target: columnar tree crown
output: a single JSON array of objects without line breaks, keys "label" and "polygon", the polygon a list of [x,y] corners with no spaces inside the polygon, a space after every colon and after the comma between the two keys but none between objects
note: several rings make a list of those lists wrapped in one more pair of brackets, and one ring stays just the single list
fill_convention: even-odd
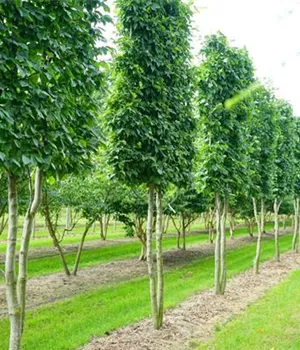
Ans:
[{"label": "columnar tree crown", "polygon": [[152,183],[160,185],[167,182],[179,183],[184,181],[188,175],[191,167],[191,157],[193,153],[193,138],[194,124],[191,100],[193,96],[192,83],[192,75],[190,65],[190,9],[179,0],[154,0],[150,1],[136,0],[118,0],[117,4],[119,16],[119,47],[115,61],[112,93],[108,101],[108,110],[109,126],[111,131],[110,160],[116,174],[119,178],[128,183]]},{"label": "columnar tree crown", "polygon": [[199,97],[198,104],[199,108],[201,136],[199,154],[200,179],[203,183],[203,189],[207,194],[219,192],[223,197],[236,192],[241,188],[245,186],[247,178],[247,160],[248,146],[244,132],[244,123],[249,113],[248,101],[241,101],[235,106],[229,109],[225,107],[226,101],[248,88],[254,82],[254,71],[252,63],[246,50],[229,46],[227,38],[221,33],[206,38],[201,52],[203,59],[199,69],[199,80],[198,85]]},{"label": "columnar tree crown", "polygon": [[37,0],[27,1],[2,1],[0,5],[0,112],[0,161],[2,166],[19,175],[24,166],[37,166],[45,170],[51,169],[55,171],[66,172],[86,166],[89,161],[89,154],[97,148],[97,125],[96,118],[97,106],[94,96],[95,91],[102,86],[102,77],[95,57],[104,51],[96,47],[96,40],[102,40],[101,30],[94,27],[95,22],[103,23],[109,20],[107,16],[101,14],[100,10],[104,5],[104,1],[63,0],[59,1]]}]

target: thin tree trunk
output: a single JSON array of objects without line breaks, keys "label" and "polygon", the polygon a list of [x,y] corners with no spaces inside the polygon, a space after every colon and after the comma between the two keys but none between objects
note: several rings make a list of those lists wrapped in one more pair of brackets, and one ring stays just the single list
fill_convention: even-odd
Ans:
[{"label": "thin tree trunk", "polygon": [[281,203],[280,201],[279,204],[277,198],[275,198],[274,203],[274,229],[275,247],[275,261],[278,262],[280,261],[280,257],[279,242],[279,219],[278,214]]},{"label": "thin tree trunk", "polygon": [[167,215],[165,217],[163,228],[163,233],[166,234],[169,227],[169,223],[170,217],[171,216]]},{"label": "thin tree trunk", "polygon": [[73,275],[76,276],[77,274],[78,269],[80,261],[81,255],[83,248],[86,236],[89,230],[94,223],[96,219],[94,219],[87,223],[85,230],[82,235],[80,243],[78,247],[77,253],[76,257],[73,271]]},{"label": "thin tree trunk", "polygon": [[294,199],[294,230],[293,234],[292,249],[294,251],[296,251],[297,247],[297,238],[298,234],[299,218],[299,198],[295,198],[297,199]]},{"label": "thin tree trunk", "polygon": [[261,213],[260,217],[259,217],[257,209],[257,205],[256,200],[257,199],[253,198],[253,208],[255,217],[257,224],[258,233],[256,251],[256,255],[254,259],[254,264],[253,266],[254,270],[254,274],[258,274],[259,272],[259,265],[261,249],[261,242],[263,229],[264,213],[264,198],[261,198]]},{"label": "thin tree trunk", "polygon": [[233,239],[234,237],[234,232],[235,228],[234,217],[232,213],[230,213],[230,239]]},{"label": "thin tree trunk", "polygon": [[145,242],[141,241],[141,252],[139,257],[139,261],[145,261],[146,259],[146,253],[147,249],[146,244]]},{"label": "thin tree trunk", "polygon": [[69,269],[62,249],[56,235],[55,230],[52,223],[48,204],[48,197],[47,190],[45,190],[44,195],[45,201],[44,208],[44,212],[45,220],[50,236],[52,239],[54,247],[57,248],[62,264],[64,271],[67,276],[70,276],[71,274]]},{"label": "thin tree trunk", "polygon": [[163,319],[164,291],[164,284],[163,267],[162,244],[162,199],[161,190],[158,188],[156,198],[156,213],[157,217],[156,224],[156,251],[157,273],[157,313],[158,311],[157,317],[157,321],[155,327],[156,329],[160,329],[163,323]]},{"label": "thin tree trunk", "polygon": [[107,238],[108,228],[110,220],[110,214],[106,214],[104,217],[105,221],[104,222],[104,235],[106,241]]},{"label": "thin tree trunk", "polygon": [[227,203],[227,199],[225,198],[223,203],[223,207],[220,226],[221,230],[220,261],[220,294],[223,295],[225,291],[226,285],[227,276],[226,261],[226,225],[227,209],[228,205]]},{"label": "thin tree trunk", "polygon": [[65,225],[66,230],[69,230],[71,228],[72,224],[71,213],[71,209],[69,205],[66,209],[66,227]]},{"label": "thin tree trunk", "polygon": [[10,323],[10,331],[9,350],[19,350],[21,343],[21,309],[18,301],[17,292],[17,285],[15,267],[16,244],[17,240],[18,215],[17,194],[17,177],[8,172],[8,214],[9,218],[8,225],[8,230],[6,254],[5,269],[5,274],[6,294],[8,311]]},{"label": "thin tree trunk", "polygon": [[[176,222],[174,217],[172,216],[171,215],[171,219],[173,223],[173,225],[175,228],[177,232],[177,249],[181,249],[180,245],[181,231],[181,226],[179,223],[179,226],[176,225]],[[179,217],[179,222],[180,222],[180,218]]]},{"label": "thin tree trunk", "polygon": [[218,192],[215,194],[216,210],[216,228],[215,249],[215,273],[214,271],[215,277],[214,275],[215,283],[215,294],[220,296],[221,292],[220,279],[221,270],[220,266],[221,262],[220,263],[221,255],[220,257],[221,251],[221,234],[220,230],[221,208],[221,203]]},{"label": "thin tree trunk", "polygon": [[182,224],[182,249],[185,250],[186,250],[186,226],[185,219],[183,214],[181,214]]},{"label": "thin tree trunk", "polygon": [[157,296],[156,291],[155,274],[153,261],[152,246],[153,221],[154,205],[154,184],[149,184],[148,200],[148,204],[147,225],[147,229],[146,233],[147,241],[147,262],[149,279],[150,289],[150,295],[152,315],[153,323],[156,329],[157,323],[158,314],[157,303]]},{"label": "thin tree trunk", "polygon": [[28,268],[28,254],[29,246],[33,225],[34,219],[39,207],[41,202],[42,192],[42,172],[38,167],[35,174],[35,180],[34,193],[32,193],[32,200],[26,214],[23,226],[23,231],[22,235],[20,251],[19,256],[19,262],[18,281],[17,286],[18,298],[21,309],[21,333],[23,332],[24,324],[25,313],[26,295],[26,291]]}]

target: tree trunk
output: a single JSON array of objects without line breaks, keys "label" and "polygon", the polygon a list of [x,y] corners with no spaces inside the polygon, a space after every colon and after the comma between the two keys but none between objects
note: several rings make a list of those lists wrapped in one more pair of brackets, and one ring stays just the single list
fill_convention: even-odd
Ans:
[{"label": "tree trunk", "polygon": [[221,201],[218,193],[215,194],[216,214],[216,228],[215,249],[215,270],[214,274],[215,284],[215,294],[220,296],[221,292],[221,287],[220,282],[221,270],[220,263],[221,265],[220,259],[221,261],[221,224]]},{"label": "tree trunk", "polygon": [[149,184],[148,201],[147,225],[146,235],[147,239],[147,262],[149,279],[150,289],[150,295],[152,315],[153,323],[155,328],[157,328],[158,309],[157,308],[157,296],[156,291],[155,274],[153,261],[152,246],[153,221],[154,203],[154,184]]},{"label": "tree trunk", "polygon": [[277,198],[275,198],[274,203],[274,207],[273,205],[274,211],[274,229],[275,247],[275,261],[278,262],[280,261],[280,257],[279,242],[279,219],[278,214],[281,203],[280,201],[279,204]]},{"label": "tree trunk", "polygon": [[8,225],[7,246],[6,250],[5,273],[6,294],[8,311],[10,323],[10,331],[9,350],[19,350],[21,343],[21,310],[17,295],[17,285],[15,267],[15,260],[17,236],[18,219],[17,178],[12,174],[8,172]]},{"label": "tree trunk", "polygon": [[170,217],[169,215],[166,215],[164,219],[163,229],[163,233],[166,234],[169,227],[169,223]]},{"label": "tree trunk", "polygon": [[254,270],[254,274],[258,274],[259,272],[259,265],[261,249],[261,242],[262,234],[264,226],[264,198],[261,198],[261,213],[259,218],[257,207],[256,199],[253,197],[253,208],[256,221],[257,225],[258,233],[256,251],[256,255],[254,259],[254,264],[253,266]]},{"label": "tree trunk", "polygon": [[101,239],[105,241],[107,237],[108,227],[110,218],[110,214],[105,214],[101,216],[100,221],[100,233]]},{"label": "tree trunk", "polygon": [[76,257],[73,271],[73,275],[76,276],[77,274],[78,269],[80,261],[81,255],[83,248],[86,236],[90,228],[94,223],[96,219],[94,219],[87,223],[85,230],[82,235],[80,243],[78,247],[77,253]]},{"label": "tree trunk", "polygon": [[33,223],[37,212],[41,202],[42,190],[42,172],[38,167],[35,174],[35,181],[34,192],[32,195],[32,200],[26,213],[25,220],[24,220],[20,251],[19,256],[19,265],[17,290],[18,294],[18,299],[20,304],[21,310],[21,333],[23,332],[24,324],[25,311],[26,295],[27,275],[28,267],[28,253],[30,240],[33,227]]},{"label": "tree trunk", "polygon": [[59,242],[56,236],[55,230],[52,223],[48,204],[47,193],[47,189],[44,194],[45,199],[44,210],[45,221],[48,229],[49,234],[52,239],[54,247],[57,248],[62,264],[64,271],[67,276],[70,276],[71,274],[64,256],[64,254]]},{"label": "tree trunk", "polygon": [[234,220],[234,216],[231,212],[230,214],[230,239],[233,239],[234,237],[235,224]]},{"label": "tree trunk", "polygon": [[299,205],[300,201],[299,198],[295,198],[297,199],[294,199],[294,228],[293,237],[292,246],[292,250],[296,252],[297,248],[297,239],[298,235],[299,219]]},{"label": "tree trunk", "polygon": [[157,217],[156,224],[156,251],[157,273],[157,312],[158,312],[157,316],[157,320],[155,326],[156,329],[161,329],[163,322],[163,315],[164,293],[164,284],[163,267],[162,244],[162,199],[161,190],[158,188],[156,198],[156,213]]},{"label": "tree trunk", "polygon": [[223,204],[221,220],[220,225],[221,233],[220,244],[221,242],[220,251],[220,294],[223,295],[225,291],[226,285],[227,276],[226,261],[226,227],[227,207],[228,207],[227,203],[227,199],[225,197]]},{"label": "tree trunk", "polygon": [[71,209],[69,205],[66,209],[66,227],[65,225],[66,230],[70,230],[70,229],[72,225]]},{"label": "tree trunk", "polygon": [[186,250],[186,226],[185,219],[183,214],[181,214],[182,224],[182,249],[185,250]]},{"label": "tree trunk", "polygon": [[139,261],[145,261],[146,259],[146,252],[147,250],[146,243],[141,241],[141,252],[139,257]]},{"label": "tree trunk", "polygon": [[171,218],[171,219],[173,223],[173,225],[175,228],[177,232],[177,249],[181,249],[180,245],[181,231],[181,225],[180,223],[181,221],[179,217],[179,226],[177,226],[175,219],[172,215]]}]

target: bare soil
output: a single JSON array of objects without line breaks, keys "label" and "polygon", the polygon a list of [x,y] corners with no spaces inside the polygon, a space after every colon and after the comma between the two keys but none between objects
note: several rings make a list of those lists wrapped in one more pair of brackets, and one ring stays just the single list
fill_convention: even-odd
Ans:
[{"label": "bare soil", "polygon": [[216,327],[227,322],[234,316],[242,312],[249,304],[254,302],[264,295],[267,290],[279,283],[292,271],[300,268],[300,254],[289,252],[281,255],[281,262],[269,261],[261,265],[260,275],[254,276],[252,270],[250,270],[231,279],[228,284],[225,296],[215,296],[213,289],[206,290],[195,295],[182,303],[177,307],[166,311],[165,314],[164,326],[160,331],[155,331],[152,326],[150,318],[136,324],[122,328],[105,337],[99,338],[94,340],[83,349],[86,350],[183,350],[192,349],[201,343],[208,341],[213,335]]},{"label": "bare soil", "polygon": [[[64,273],[59,273],[37,277],[29,280],[27,286],[27,309],[32,309],[45,304],[53,303],[60,300],[66,299],[78,294],[88,291],[98,289],[107,285],[136,278],[147,274],[147,266],[146,262],[139,262],[137,258],[115,261],[105,264],[101,264],[89,267],[79,269],[77,276],[73,276],[67,277]],[[206,243],[199,243],[189,247],[187,251],[179,250],[172,250],[164,252],[164,266],[166,270],[181,266],[200,259],[214,254],[214,244]],[[255,241],[257,239],[244,236],[232,240],[228,240],[227,245],[227,250],[235,249]],[[0,285],[0,317],[6,315],[5,285]]]}]

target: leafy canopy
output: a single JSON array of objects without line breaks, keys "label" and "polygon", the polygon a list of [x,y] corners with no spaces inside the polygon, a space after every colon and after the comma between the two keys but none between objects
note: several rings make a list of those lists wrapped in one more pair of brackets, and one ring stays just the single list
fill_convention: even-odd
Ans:
[{"label": "leafy canopy", "polygon": [[191,160],[193,153],[193,140],[194,124],[191,100],[193,96],[192,75],[190,64],[190,19],[191,13],[189,7],[179,0],[119,0],[117,2],[119,22],[119,48],[114,65],[113,88],[108,101],[108,108],[107,113],[110,130],[110,162],[118,178],[130,184],[154,183],[161,185],[168,182],[181,183],[187,178],[191,167]]}]

